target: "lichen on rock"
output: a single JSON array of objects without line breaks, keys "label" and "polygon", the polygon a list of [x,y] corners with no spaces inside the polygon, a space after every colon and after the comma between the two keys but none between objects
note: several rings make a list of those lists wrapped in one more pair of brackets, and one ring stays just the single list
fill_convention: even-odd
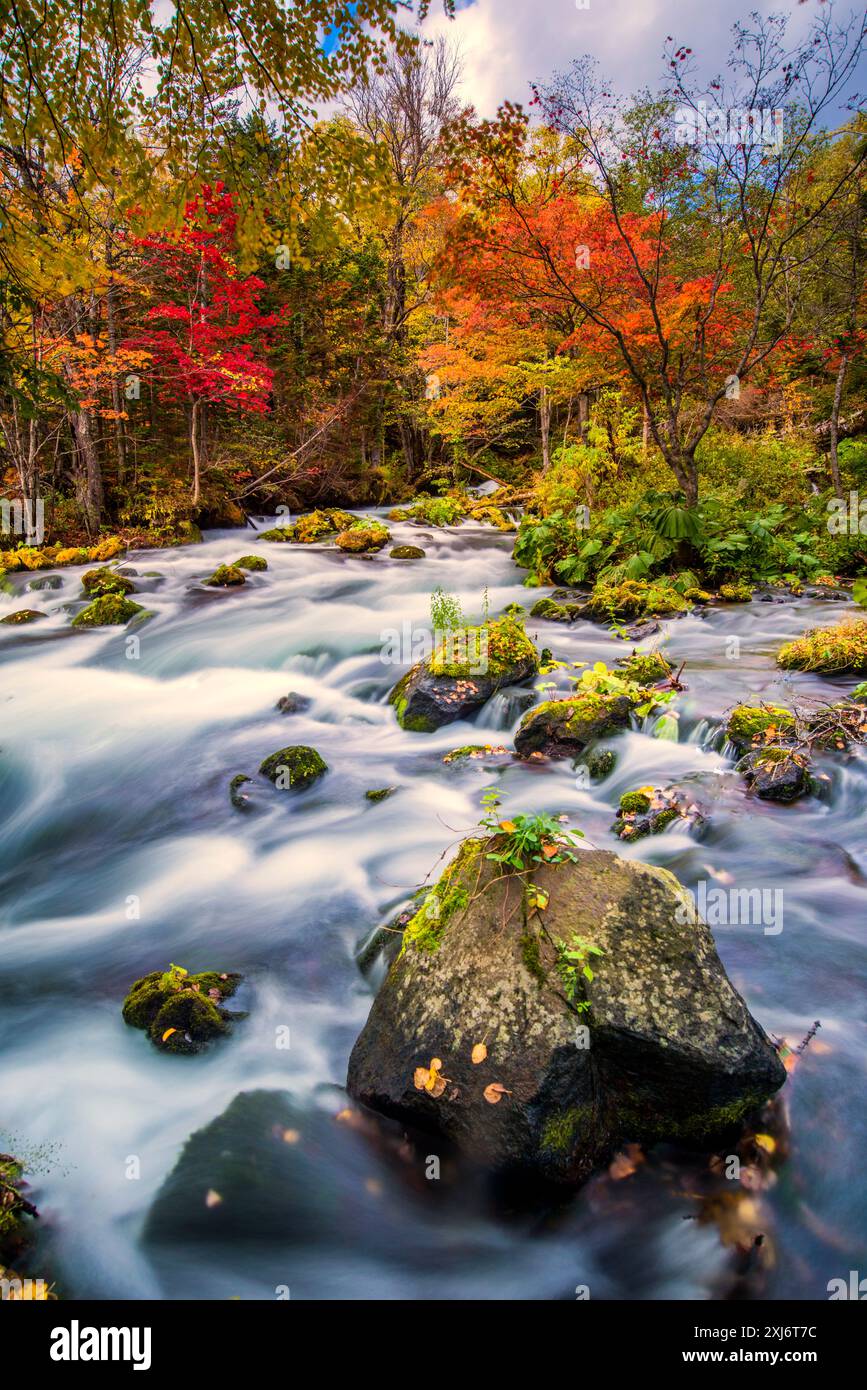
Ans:
[{"label": "lichen on rock", "polygon": [[239,974],[209,971],[190,975],[183,967],[172,965],[165,971],[155,971],[135,981],[125,999],[122,1010],[124,1021],[130,1026],[145,1031],[153,1044],[163,1051],[182,1054],[196,1053],[209,1042],[228,1033],[231,1020],[244,1016],[226,1010],[223,1006],[225,1000],[234,994],[242,978]]},{"label": "lichen on rock", "polygon": [[328,771],[328,766],[317,751],[311,747],[303,745],[289,745],[270,755],[260,765],[259,772],[281,789],[297,791],[307,788]]}]

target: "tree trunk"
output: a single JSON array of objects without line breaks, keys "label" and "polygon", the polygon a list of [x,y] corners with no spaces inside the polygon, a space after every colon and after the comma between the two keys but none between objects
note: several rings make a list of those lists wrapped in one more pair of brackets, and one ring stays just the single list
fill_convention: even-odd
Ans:
[{"label": "tree trunk", "polygon": [[[111,384],[112,411],[114,418],[115,447],[118,485],[122,486],[125,480],[126,468],[126,446],[123,417],[124,403],[122,399],[120,385],[116,372],[112,372]],[[117,343],[116,306],[116,287],[113,279],[109,282],[106,299],[108,348],[113,359],[116,363]],[[112,260],[110,242],[107,243],[107,266],[111,270]]]},{"label": "tree trunk", "polygon": [[201,468],[202,464],[200,430],[200,402],[196,400],[192,402],[190,425],[190,437],[193,466],[193,503],[198,506],[201,496]]},{"label": "tree trunk", "polygon": [[835,492],[838,499],[843,499],[844,495],[839,468],[838,449],[839,423],[844,383],[848,366],[848,358],[845,352],[841,356],[835,385],[835,389],[830,419],[830,466]]},{"label": "tree trunk", "polygon": [[551,400],[546,386],[540,387],[540,404],[539,408],[540,414],[542,461],[543,472],[548,473],[551,464],[550,447]]},{"label": "tree trunk", "polygon": [[586,438],[589,419],[589,395],[585,392],[581,392],[578,397],[579,436],[582,443],[586,443]]},{"label": "tree trunk", "polygon": [[646,403],[642,402],[643,417],[642,438],[642,454],[645,458],[648,454],[650,435],[650,418]]},{"label": "tree trunk", "polygon": [[93,537],[98,534],[101,521],[104,500],[101,471],[92,431],[89,413],[82,408],[69,412],[69,422],[76,450],[75,489],[77,502],[82,512],[88,534]]}]

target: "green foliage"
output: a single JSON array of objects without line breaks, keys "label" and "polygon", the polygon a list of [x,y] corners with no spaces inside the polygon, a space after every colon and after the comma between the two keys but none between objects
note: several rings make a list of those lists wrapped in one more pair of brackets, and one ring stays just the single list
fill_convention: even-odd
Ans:
[{"label": "green foliage", "polygon": [[584,835],[581,831],[564,831],[560,822],[554,817],[543,813],[532,815],[519,814],[509,820],[499,820],[497,812],[502,800],[497,789],[488,789],[481,802],[487,811],[479,823],[494,836],[496,848],[487,852],[486,858],[523,873],[534,864],[558,864],[575,858],[574,843]]},{"label": "green foliage", "polygon": [[580,997],[582,976],[589,984],[595,978],[588,957],[604,955],[603,949],[597,947],[578,934],[573,934],[568,944],[560,939],[556,944],[555,970],[563,986],[566,997],[580,1013],[588,1011],[590,1006],[588,1001]]},{"label": "green foliage", "polygon": [[445,593],[438,585],[431,595],[430,607],[431,623],[434,632],[447,632],[459,629],[463,626],[463,617],[459,599],[454,595]]},{"label": "green foliage", "polygon": [[812,629],[799,638],[782,646],[777,655],[777,662],[782,667],[822,672],[828,674],[847,671],[858,673],[867,672],[867,619],[848,619],[830,627]]}]

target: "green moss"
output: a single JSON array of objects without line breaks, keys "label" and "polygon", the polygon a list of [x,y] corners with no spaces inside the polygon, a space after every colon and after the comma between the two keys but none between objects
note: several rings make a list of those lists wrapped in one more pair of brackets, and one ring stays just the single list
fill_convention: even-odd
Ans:
[{"label": "green moss", "polygon": [[469,760],[478,760],[488,756],[505,754],[508,750],[503,745],[481,744],[465,745],[452,750],[444,756],[442,760],[444,764],[449,765],[457,762]]},{"label": "green moss", "polygon": [[249,801],[247,796],[242,792],[241,788],[247,783],[251,782],[251,778],[243,774],[237,774],[231,780],[229,786],[229,793],[231,804],[238,810],[249,810]]},{"label": "green moss", "polygon": [[628,580],[615,584],[599,580],[595,585],[585,611],[597,618],[613,618],[642,617],[662,613],[681,612],[689,609],[689,602],[665,580]]},{"label": "green moss", "polygon": [[719,587],[719,596],[726,601],[731,602],[749,602],[752,598],[753,589],[747,584],[742,582],[736,582],[736,583],[724,584]]},{"label": "green moss", "polygon": [[286,747],[265,758],[258,771],[282,789],[301,790],[309,786],[328,771],[328,766],[316,750],[308,746],[296,745]]},{"label": "green moss", "polygon": [[410,545],[399,545],[391,549],[389,553],[391,558],[404,559],[417,559],[425,557],[425,551],[418,547]]},{"label": "green moss", "polygon": [[336,536],[336,546],[344,552],[353,553],[362,553],[381,550],[390,539],[390,532],[378,522],[369,525],[354,525],[350,528],[342,531]]},{"label": "green moss", "polygon": [[569,622],[581,612],[581,605],[568,605],[557,602],[551,598],[544,598],[537,601],[530,610],[530,617],[562,622]]},{"label": "green moss", "polygon": [[848,619],[830,627],[808,630],[802,637],[783,645],[777,655],[777,662],[781,667],[815,671],[829,674],[847,671],[858,673],[867,672],[867,619]]},{"label": "green moss", "polygon": [[795,717],[785,708],[771,705],[760,707],[738,705],[731,711],[726,728],[726,734],[730,741],[739,745],[747,745],[762,737],[769,728],[774,727],[781,733],[787,733],[795,728]]},{"label": "green moss", "polygon": [[540,1148],[559,1154],[568,1155],[572,1148],[582,1127],[592,1120],[592,1110],[586,1106],[573,1106],[550,1117],[543,1127],[540,1139]]},{"label": "green moss", "polygon": [[23,625],[28,624],[46,616],[41,610],[22,609],[7,615],[0,621],[3,625]]},{"label": "green moss", "polygon": [[259,572],[268,570],[268,563],[265,558],[255,555],[245,555],[238,559],[230,568],[234,568],[254,572]]},{"label": "green moss", "polygon": [[469,893],[460,881],[467,866],[481,851],[480,842],[470,840],[464,842],[454,860],[434,887],[424,894],[420,907],[406,925],[400,956],[410,949],[430,954],[439,950],[449,923],[456,913],[467,907],[469,903]]},{"label": "green moss", "polygon": [[520,939],[521,958],[525,967],[541,988],[546,982],[546,974],[542,964],[539,937],[528,925],[524,931]]},{"label": "green moss", "polygon": [[648,795],[640,791],[626,792],[620,797],[619,808],[622,813],[629,813],[644,814],[650,809],[651,799]]},{"label": "green moss", "polygon": [[205,583],[211,587],[233,587],[243,585],[246,581],[243,571],[234,565],[220,565]]},{"label": "green moss", "polygon": [[683,597],[692,602],[703,603],[709,603],[713,597],[711,593],[693,585],[683,591]]},{"label": "green moss", "polygon": [[615,768],[617,759],[614,750],[599,750],[588,755],[585,761],[589,776],[594,780],[601,780],[609,775]]},{"label": "green moss", "polygon": [[129,1026],[146,1031],[152,1042],[162,1050],[175,1053],[197,1052],[203,1045],[227,1032],[230,1016],[223,1006],[224,1001],[233,995],[242,977],[237,974],[223,974],[211,971],[190,975],[182,968],[173,965],[165,972],[156,971],[136,981],[127,995],[122,1008],[123,1019]]},{"label": "green moss", "polygon": [[350,513],[339,509],[330,508],[316,510],[310,513],[302,515],[291,529],[290,539],[297,543],[311,544],[337,533],[345,531],[355,526],[358,519]]},{"label": "green moss", "polygon": [[[485,656],[485,643],[487,648],[487,664],[485,674],[496,679],[507,675],[517,667],[529,663],[533,671],[538,670],[538,655],[521,622],[511,617],[504,617],[476,627],[463,627],[449,635],[449,640],[435,651],[428,664],[430,674],[458,679],[467,679],[478,673],[478,668]],[[447,659],[456,652],[466,652],[466,660],[457,661]]]},{"label": "green moss", "polygon": [[365,791],[365,798],[370,801],[376,803],[380,802],[388,798],[396,792],[397,788],[393,787],[384,787],[386,788],[372,789]]},{"label": "green moss", "polygon": [[651,820],[651,833],[660,833],[673,821],[679,818],[680,813],[677,806],[671,806],[657,813]]},{"label": "green moss", "polygon": [[112,592],[124,595],[135,592],[135,587],[130,580],[106,567],[87,571],[82,577],[82,585],[85,592],[93,596],[97,596]]},{"label": "green moss", "polygon": [[85,628],[125,624],[136,615],[144,612],[142,606],[117,593],[108,593],[97,598],[73,619],[72,627]]},{"label": "green moss", "polygon": [[672,666],[660,652],[653,652],[642,654],[634,652],[630,657],[617,663],[620,668],[623,679],[633,684],[647,686],[666,680],[672,673]]},{"label": "green moss", "polygon": [[260,533],[258,539],[272,543],[288,543],[294,539],[293,528],[289,527],[276,527]]}]

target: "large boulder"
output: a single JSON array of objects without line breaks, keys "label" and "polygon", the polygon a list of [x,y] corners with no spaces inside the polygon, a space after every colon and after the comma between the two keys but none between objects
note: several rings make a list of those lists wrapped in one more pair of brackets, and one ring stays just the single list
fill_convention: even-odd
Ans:
[{"label": "large boulder", "polygon": [[504,617],[479,627],[461,628],[447,634],[430,658],[414,666],[392,689],[389,700],[403,729],[430,733],[449,722],[470,717],[501,687],[525,681],[538,671],[539,660],[536,650],[519,621],[511,617]]},{"label": "large boulder", "polygon": [[489,1168],[567,1183],[582,1179],[621,1143],[668,1139],[705,1147],[733,1132],[745,1116],[782,1085],[786,1073],[773,1046],[728,979],[707,926],[697,919],[692,899],[670,872],[603,851],[579,851],[573,861],[532,865],[532,882],[486,857],[503,849],[501,837],[465,843],[431,894],[406,927],[402,952],[394,961],[349,1060],[348,1090],[356,1099],[410,1127],[432,1132]]}]

